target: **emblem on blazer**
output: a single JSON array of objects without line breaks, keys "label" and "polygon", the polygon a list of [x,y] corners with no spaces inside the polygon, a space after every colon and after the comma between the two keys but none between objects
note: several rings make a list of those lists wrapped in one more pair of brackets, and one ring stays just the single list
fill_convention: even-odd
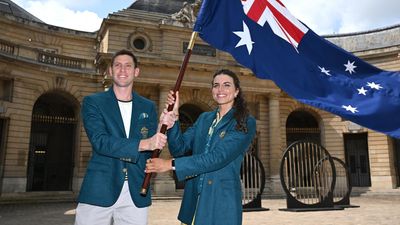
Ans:
[{"label": "emblem on blazer", "polygon": [[143,114],[142,112],[139,116],[139,119],[144,119],[149,117],[149,115],[148,114],[143,112]]},{"label": "emblem on blazer", "polygon": [[148,128],[144,127],[142,127],[140,133],[141,131],[142,137],[143,138],[147,138],[148,136]]},{"label": "emblem on blazer", "polygon": [[219,136],[221,139],[224,138],[224,137],[226,133],[227,132],[223,131],[219,134]]}]

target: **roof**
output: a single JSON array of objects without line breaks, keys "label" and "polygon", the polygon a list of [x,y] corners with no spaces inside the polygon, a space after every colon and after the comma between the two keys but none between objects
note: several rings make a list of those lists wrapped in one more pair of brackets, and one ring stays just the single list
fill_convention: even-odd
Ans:
[{"label": "roof", "polygon": [[44,22],[39,19],[28,12],[13,2],[9,0],[0,0],[0,13],[10,14],[16,17],[18,17],[23,18],[28,20],[37,22],[44,23]]},{"label": "roof", "polygon": [[195,2],[195,0],[138,0],[132,4],[128,9],[133,9],[146,11],[151,12],[155,12],[167,14],[172,14],[177,12],[181,9],[183,8],[183,3],[185,2],[190,3],[190,4]]}]

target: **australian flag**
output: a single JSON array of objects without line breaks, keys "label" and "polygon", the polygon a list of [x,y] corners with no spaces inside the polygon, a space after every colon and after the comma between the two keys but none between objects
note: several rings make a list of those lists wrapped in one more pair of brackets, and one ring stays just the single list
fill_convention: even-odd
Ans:
[{"label": "australian flag", "polygon": [[363,126],[386,134],[396,138],[400,138],[400,72],[385,71],[375,67],[317,35],[305,25],[292,16],[280,0],[203,0],[194,28],[203,40],[218,49],[229,52],[237,62],[250,69],[258,78],[271,80],[283,90],[298,101],[327,111]]}]

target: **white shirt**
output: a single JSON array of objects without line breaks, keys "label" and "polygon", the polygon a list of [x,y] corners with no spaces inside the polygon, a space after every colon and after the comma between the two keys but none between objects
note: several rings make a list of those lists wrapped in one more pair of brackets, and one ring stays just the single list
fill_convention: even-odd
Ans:
[{"label": "white shirt", "polygon": [[122,101],[118,100],[119,108],[120,108],[120,112],[122,117],[125,130],[127,138],[129,137],[130,128],[132,111],[132,101]]}]

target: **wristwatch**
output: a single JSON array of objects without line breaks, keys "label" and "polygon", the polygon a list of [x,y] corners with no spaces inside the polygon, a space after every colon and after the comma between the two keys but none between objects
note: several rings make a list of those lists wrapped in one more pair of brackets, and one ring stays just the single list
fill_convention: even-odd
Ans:
[{"label": "wristwatch", "polygon": [[172,159],[171,163],[172,167],[172,170],[175,170],[175,159]]}]

